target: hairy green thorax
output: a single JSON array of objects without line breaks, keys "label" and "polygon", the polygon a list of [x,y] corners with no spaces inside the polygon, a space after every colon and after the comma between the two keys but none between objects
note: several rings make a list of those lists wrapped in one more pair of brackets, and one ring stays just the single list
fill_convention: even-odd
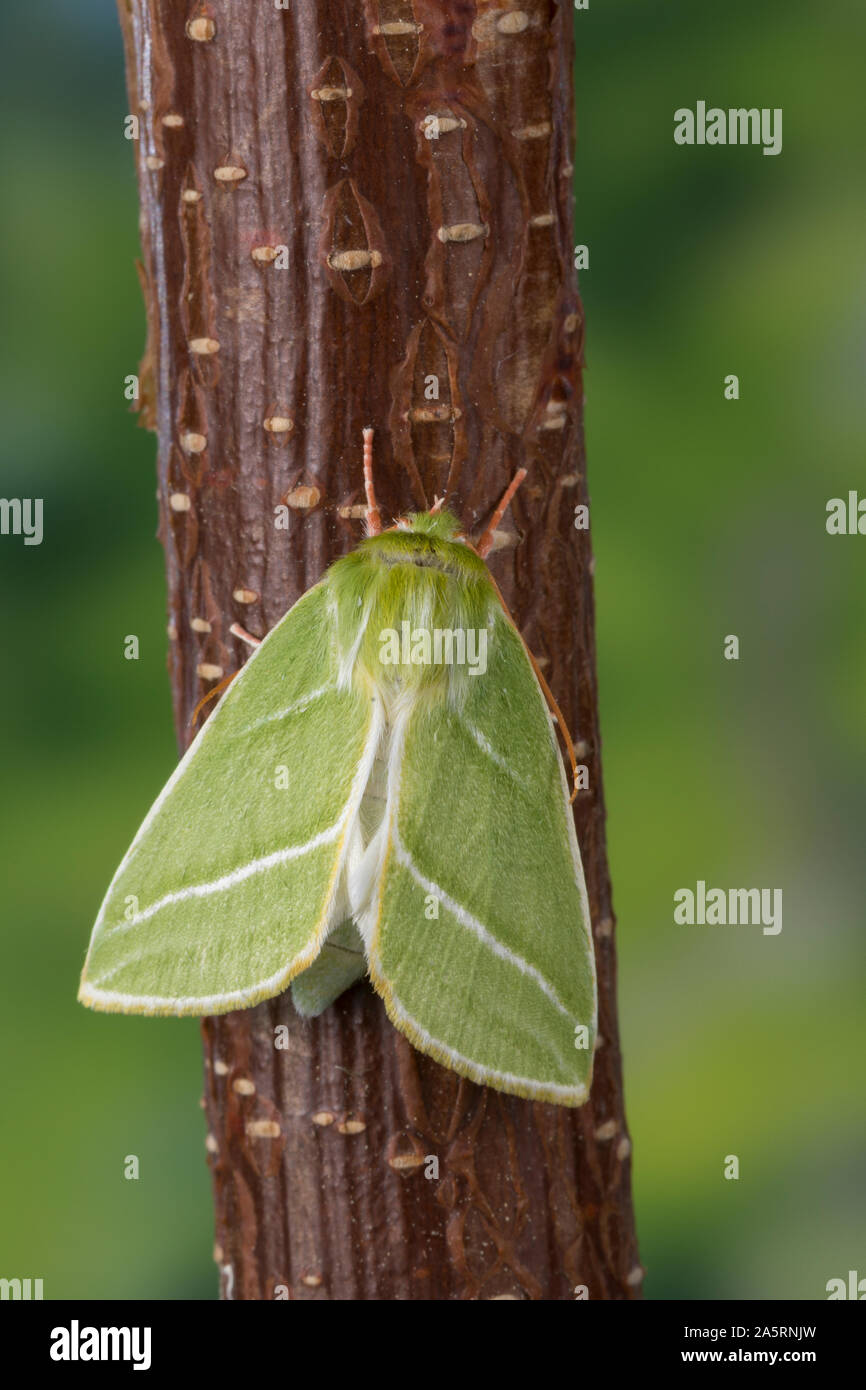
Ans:
[{"label": "hairy green thorax", "polygon": [[482,558],[458,536],[460,524],[450,512],[414,514],[401,520],[397,527],[363,541],[356,550],[330,567],[325,579],[338,636],[341,684],[348,685],[353,679],[375,689],[389,705],[403,692],[424,690],[446,694],[453,707],[462,707],[473,675],[484,674],[499,601]]}]

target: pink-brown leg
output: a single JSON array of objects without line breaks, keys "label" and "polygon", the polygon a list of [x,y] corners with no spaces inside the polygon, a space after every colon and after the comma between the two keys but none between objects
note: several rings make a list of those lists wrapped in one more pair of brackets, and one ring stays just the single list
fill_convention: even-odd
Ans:
[{"label": "pink-brown leg", "polygon": [[248,645],[254,648],[258,647],[261,643],[262,639],[258,639],[248,632],[238,623],[233,623],[229,630],[231,634],[237,637]]},{"label": "pink-brown leg", "polygon": [[373,476],[373,430],[370,426],[363,429],[363,456],[364,480],[367,505],[367,536],[376,536],[382,532],[382,521],[376,499]]},{"label": "pink-brown leg", "polygon": [[493,536],[507,509],[516,491],[527,475],[527,469],[521,468],[517,472],[500,500],[488,525],[479,540],[476,546],[477,553],[484,559],[489,552],[493,543]]},{"label": "pink-brown leg", "polygon": [[[224,692],[239,672],[235,671],[225,677],[199,700],[190,719],[190,726],[194,727],[199,714],[205,705]],[[258,647],[262,641],[246,631],[240,624],[235,623],[229,629],[230,633],[254,648]]]}]

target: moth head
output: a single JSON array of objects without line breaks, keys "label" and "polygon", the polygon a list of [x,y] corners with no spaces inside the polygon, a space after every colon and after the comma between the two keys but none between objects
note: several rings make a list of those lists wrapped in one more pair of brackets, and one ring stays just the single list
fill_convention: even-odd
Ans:
[{"label": "moth head", "polygon": [[[425,545],[433,549],[442,542],[446,546],[463,545],[483,561],[492,549],[497,528],[515,493],[527,475],[526,468],[519,468],[500,499],[485,529],[475,544],[461,528],[458,519],[444,508],[445,496],[437,497],[429,510],[400,517],[386,532],[415,536]],[[383,536],[382,518],[376,498],[373,474],[373,428],[369,426],[363,430],[364,447],[363,458],[368,540],[375,540]]]},{"label": "moth head", "polygon": [[466,541],[462,526],[454,514],[443,509],[408,514],[400,517],[395,524],[395,530],[442,541]]},{"label": "moth head", "polygon": [[464,576],[486,574],[486,566],[457,518],[451,511],[443,510],[404,514],[378,534],[362,541],[358,551],[369,558],[389,567],[397,565],[439,569],[447,573]]}]

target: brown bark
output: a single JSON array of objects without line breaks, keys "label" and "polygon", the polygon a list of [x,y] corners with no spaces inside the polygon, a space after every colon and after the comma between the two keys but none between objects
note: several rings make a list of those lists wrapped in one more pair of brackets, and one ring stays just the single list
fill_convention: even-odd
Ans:
[{"label": "brown bark", "polygon": [[[191,709],[217,676],[238,668],[247,651],[228,631],[237,621],[261,636],[359,535],[361,426],[374,424],[380,499],[387,514],[429,502],[446,488],[467,526],[479,525],[519,464],[530,470],[490,565],[571,726],[591,781],[575,807],[596,936],[600,984],[599,1048],[590,1103],[577,1111],[507,1097],[461,1080],[417,1052],[394,1030],[365,982],[311,1024],[294,1017],[288,996],[204,1023],[205,1099],[216,1207],[216,1249],[224,1298],[354,1299],[571,1298],[582,1283],[594,1299],[631,1299],[640,1293],[615,1005],[615,961],[599,753],[590,542],[573,524],[575,505],[586,501],[581,404],[583,317],[572,268],[572,13],[569,0],[294,0],[284,10],[260,0],[219,0],[185,10],[173,0],[121,0],[131,110],[140,118],[138,157],[149,345],[142,371],[142,404],[159,437],[159,498],[168,569],[172,680],[180,742],[189,742]],[[278,504],[288,503],[289,530],[274,526]],[[425,378],[439,378],[439,401],[425,399]],[[425,1176],[425,1156],[438,1158],[439,1178]],[[284,1024],[289,1047],[274,1046]]]}]

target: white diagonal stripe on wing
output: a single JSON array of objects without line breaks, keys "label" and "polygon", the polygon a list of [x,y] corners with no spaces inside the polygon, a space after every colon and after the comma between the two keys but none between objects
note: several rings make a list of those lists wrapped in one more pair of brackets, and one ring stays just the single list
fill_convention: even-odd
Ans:
[{"label": "white diagonal stripe on wing", "polygon": [[315,836],[303,845],[284,848],[240,866],[219,878],[207,883],[190,886],[165,895],[130,918],[105,932],[103,939],[141,924],[166,906],[192,898],[203,897],[228,890],[244,880],[278,865],[299,858],[321,846],[337,839],[343,830],[348,815],[344,813],[336,824]]},{"label": "white diagonal stripe on wing", "polygon": [[459,721],[483,752],[498,766],[514,780],[524,787],[527,785],[524,779],[512,769],[505,759],[494,749],[482,731],[464,715],[459,714]]},{"label": "white diagonal stripe on wing", "polygon": [[478,919],[419,870],[399,836],[395,817],[392,826],[392,843],[398,862],[408,869],[417,882],[428,893],[435,896],[451,915],[465,928],[471,932],[499,957],[512,965],[531,978],[565,1017],[571,1018],[571,1013],[562,1002],[553,987],[536,967],[501,943]]},{"label": "white diagonal stripe on wing", "polygon": [[334,682],[329,682],[306,695],[289,706],[266,715],[257,720],[247,728],[239,732],[235,737],[245,737],[259,728],[270,723],[286,718],[295,713],[299,713],[324,695],[337,689]]}]

